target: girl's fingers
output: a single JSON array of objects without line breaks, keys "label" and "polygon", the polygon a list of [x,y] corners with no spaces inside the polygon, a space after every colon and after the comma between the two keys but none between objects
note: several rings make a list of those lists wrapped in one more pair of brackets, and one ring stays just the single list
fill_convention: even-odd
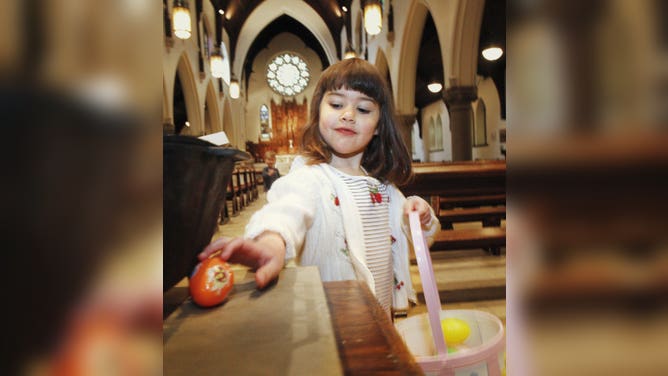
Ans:
[{"label": "girl's fingers", "polygon": [[280,271],[283,267],[283,263],[278,258],[274,257],[269,259],[267,263],[260,267],[256,272],[255,278],[256,280],[256,284],[259,289],[263,288],[272,281],[279,275]]},{"label": "girl's fingers", "polygon": [[198,259],[201,261],[209,257],[214,253],[221,249],[230,241],[230,237],[222,237],[212,242],[205,247],[203,251],[198,254]]}]

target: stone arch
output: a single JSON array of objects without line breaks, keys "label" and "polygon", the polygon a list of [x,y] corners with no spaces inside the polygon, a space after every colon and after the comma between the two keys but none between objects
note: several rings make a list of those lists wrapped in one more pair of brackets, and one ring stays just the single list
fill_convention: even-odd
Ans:
[{"label": "stone arch", "polygon": [[[202,53],[207,61],[211,53],[211,49],[220,44],[216,39],[215,27],[212,27],[209,19],[206,13],[204,13],[200,21],[202,29],[202,37],[200,43],[202,44],[201,48],[203,49]],[[203,35],[207,35],[211,42],[211,46],[207,44],[207,40]],[[207,63],[208,66],[208,60]]]},{"label": "stone arch", "polygon": [[378,49],[376,55],[375,63],[374,64],[379,71],[383,77],[387,78],[389,87],[391,92],[393,92],[393,87],[392,89],[393,84],[389,72],[389,67],[386,55],[385,54],[382,49]]},{"label": "stone arch", "polygon": [[167,86],[166,79],[163,71],[162,84],[163,93],[162,98],[162,119],[163,123],[173,123],[172,104],[170,98],[171,98],[170,91],[167,90]]},{"label": "stone arch", "polygon": [[448,86],[474,86],[477,68],[479,39],[484,7],[484,1],[459,1],[455,10],[454,25],[452,26],[451,39],[451,45],[449,49],[445,49],[441,41],[442,61],[445,62],[444,67],[449,81],[453,79],[456,81],[448,83]]},{"label": "stone arch", "polygon": [[239,36],[235,50],[232,71],[237,78],[241,78],[242,66],[251,45],[256,36],[268,25],[277,18],[283,15],[289,16],[301,23],[314,35],[323,48],[330,64],[338,61],[338,57],[336,45],[327,25],[311,6],[302,1],[295,0],[263,1],[249,16],[244,23],[240,31]]},{"label": "stone arch", "polygon": [[205,102],[205,109],[204,114],[205,120],[204,124],[205,134],[215,133],[222,130],[222,123],[220,115],[220,111],[217,99],[216,90],[214,86],[214,80],[210,80],[208,84],[206,89]]},{"label": "stone arch", "polygon": [[175,80],[180,79],[184,96],[187,115],[190,125],[189,129],[184,129],[183,134],[198,135],[203,134],[203,124],[199,104],[200,102],[194,73],[187,54],[184,52],[179,59],[175,75]]},{"label": "stone arch", "polygon": [[408,10],[407,21],[405,26],[401,43],[400,55],[396,86],[396,96],[397,112],[401,114],[415,114],[415,82],[418,56],[422,31],[426,20],[428,9],[423,3],[417,1],[412,3]]},{"label": "stone arch", "polygon": [[487,145],[487,136],[486,107],[485,102],[483,98],[479,97],[475,103],[474,110],[474,118],[473,141],[473,146],[482,146]]},{"label": "stone arch", "polygon": [[353,26],[353,40],[355,41],[354,45],[360,56],[364,56],[365,42],[364,38],[365,32],[363,25],[363,13],[361,9],[356,13],[356,15]]},{"label": "stone arch", "polygon": [[230,101],[231,101],[229,96],[226,96],[224,101],[223,108],[223,118],[222,129],[226,134],[232,145],[239,146],[234,144],[236,144],[236,132],[233,120],[231,104]]}]

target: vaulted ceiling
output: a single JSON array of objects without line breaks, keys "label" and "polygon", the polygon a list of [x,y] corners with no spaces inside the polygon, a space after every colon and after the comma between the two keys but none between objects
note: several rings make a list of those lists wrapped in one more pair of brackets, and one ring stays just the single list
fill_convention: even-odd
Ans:
[{"label": "vaulted ceiling", "polygon": [[[427,90],[426,86],[432,79],[439,79],[443,82],[443,64],[441,60],[441,53],[433,18],[429,14],[422,35],[418,63],[416,82],[415,105],[419,108],[440,99],[441,93],[433,94]],[[281,32],[289,32],[302,39],[305,45],[317,53],[325,68],[329,63],[323,47],[309,30],[297,20],[286,14],[270,22],[255,38],[244,59],[243,68],[245,77],[250,76],[252,63],[256,55],[267,46],[272,37]],[[210,0],[216,10],[223,9],[225,13],[225,20],[222,15],[217,17],[218,27],[222,23],[229,37],[229,48],[233,59],[241,29],[245,21],[255,8],[262,3],[262,0]],[[505,0],[486,0],[483,17],[479,45],[480,50],[492,43],[498,44],[505,50]],[[341,55],[340,35],[345,22],[350,22],[350,18],[341,16],[341,7],[350,7],[351,0],[310,0],[305,2],[321,17],[328,28],[336,44],[337,54]],[[501,98],[502,116],[505,119],[505,52],[499,61],[489,62],[479,57],[477,73],[485,77],[492,77],[498,89]],[[347,30],[351,30],[349,23]]]}]

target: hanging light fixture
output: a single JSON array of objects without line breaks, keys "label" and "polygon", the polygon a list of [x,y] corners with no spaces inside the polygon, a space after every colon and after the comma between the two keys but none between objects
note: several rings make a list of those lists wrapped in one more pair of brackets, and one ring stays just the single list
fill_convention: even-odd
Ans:
[{"label": "hanging light fixture", "polygon": [[224,69],[222,53],[220,47],[214,47],[210,57],[210,67],[212,76],[216,78],[222,78],[223,76]]},{"label": "hanging light fixture", "polygon": [[229,86],[230,94],[231,98],[236,99],[238,99],[240,95],[240,88],[239,83],[237,79],[233,77],[230,82],[230,88]]},{"label": "hanging light fixture", "polygon": [[382,11],[380,3],[378,0],[367,0],[364,9],[364,25],[366,32],[370,35],[375,35],[379,34],[382,29]]},{"label": "hanging light fixture", "polygon": [[483,57],[487,60],[489,61],[493,61],[498,60],[503,54],[503,50],[499,47],[495,46],[492,46],[485,48],[482,52]]},{"label": "hanging light fixture", "polygon": [[442,87],[442,85],[441,83],[436,81],[433,81],[427,85],[429,91],[433,93],[437,93],[441,91]]},{"label": "hanging light fixture", "polygon": [[188,5],[187,0],[174,0],[172,12],[172,20],[174,35],[181,39],[186,39],[190,38],[191,34],[191,19]]}]

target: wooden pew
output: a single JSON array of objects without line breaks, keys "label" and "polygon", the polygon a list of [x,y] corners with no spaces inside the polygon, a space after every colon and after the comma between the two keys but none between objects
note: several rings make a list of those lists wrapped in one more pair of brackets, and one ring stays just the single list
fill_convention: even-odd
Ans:
[{"label": "wooden pew", "polygon": [[[506,165],[505,161],[469,161],[463,162],[413,164],[414,178],[410,183],[400,187],[406,196],[418,195],[430,201],[442,225],[442,231],[435,236],[435,242],[430,249],[434,251],[442,251],[460,249],[485,249],[496,255],[500,255],[500,249],[505,246],[505,228],[500,227],[501,219],[505,218],[505,177]],[[483,228],[453,229],[453,223],[476,221],[483,223]]]},{"label": "wooden pew", "polygon": [[464,208],[446,209],[440,208],[437,215],[443,229],[453,229],[453,223],[470,222],[482,222],[483,227],[500,227],[502,219],[505,219],[506,215],[506,210],[505,206],[492,206],[488,207],[480,207]]},{"label": "wooden pew", "polygon": [[429,250],[434,251],[442,251],[464,249],[472,249],[483,248],[495,255],[500,255],[500,248],[505,246],[506,234],[505,228],[501,227],[486,227],[482,228],[447,230],[442,230],[434,236],[434,242]]},{"label": "wooden pew", "polygon": [[425,197],[431,196],[450,197],[464,197],[494,195],[506,195],[505,185],[506,165],[505,161],[470,161],[466,162],[445,162],[438,164],[427,164],[417,163],[413,164],[414,178],[411,182],[400,187],[405,195],[417,195]]}]

